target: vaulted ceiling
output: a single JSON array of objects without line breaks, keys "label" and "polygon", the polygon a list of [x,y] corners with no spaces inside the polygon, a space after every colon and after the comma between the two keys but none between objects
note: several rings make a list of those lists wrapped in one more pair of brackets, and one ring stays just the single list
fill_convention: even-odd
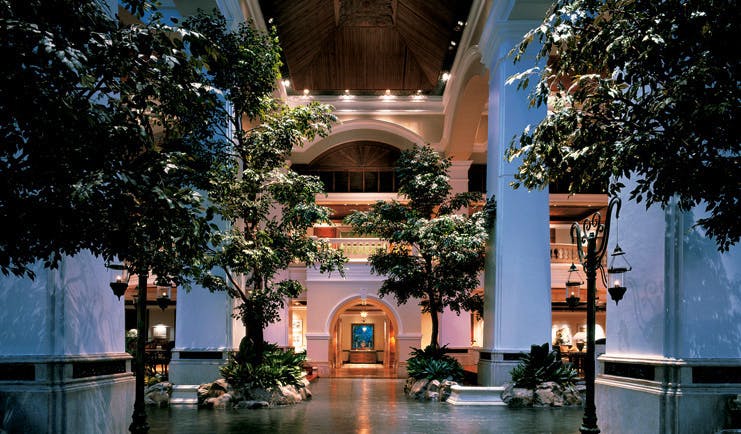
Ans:
[{"label": "vaulted ceiling", "polygon": [[471,0],[304,0],[300,1],[260,0],[263,16],[277,27],[286,65],[284,73],[291,81],[291,88],[300,91],[308,89],[315,94],[335,94],[350,90],[355,93],[377,93],[388,89],[398,93],[413,92],[435,93],[441,90],[441,74],[450,67],[471,6]]}]

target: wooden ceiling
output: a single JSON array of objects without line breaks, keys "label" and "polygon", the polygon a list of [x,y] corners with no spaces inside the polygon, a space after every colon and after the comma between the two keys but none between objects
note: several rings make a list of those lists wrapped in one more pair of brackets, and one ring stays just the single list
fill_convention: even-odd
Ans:
[{"label": "wooden ceiling", "polygon": [[458,43],[466,20],[471,7],[471,0],[305,0],[299,1],[259,0],[265,20],[273,19],[284,52],[287,74],[295,90],[309,89],[313,93],[341,93],[346,89],[359,93],[372,93],[387,90],[412,93],[418,90],[428,93],[439,87],[439,81],[442,71],[450,67],[456,47],[452,42]]}]

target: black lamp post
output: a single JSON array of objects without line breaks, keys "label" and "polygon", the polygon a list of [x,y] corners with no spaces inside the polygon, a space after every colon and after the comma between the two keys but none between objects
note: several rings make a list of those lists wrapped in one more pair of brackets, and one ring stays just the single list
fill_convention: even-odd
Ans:
[{"label": "black lamp post", "polygon": [[138,276],[138,296],[136,308],[137,310],[137,339],[135,396],[134,411],[132,415],[132,422],[129,427],[129,431],[134,434],[145,433],[149,431],[144,400],[144,367],[145,344],[147,333],[145,320],[147,311],[147,287],[148,273],[140,273]]},{"label": "black lamp post", "polygon": [[[587,351],[584,369],[586,386],[586,401],[583,422],[580,428],[580,433],[600,433],[597,424],[596,408],[594,399],[595,395],[595,345],[596,303],[596,280],[597,270],[601,271],[603,280],[606,284],[606,276],[601,264],[607,247],[612,213],[615,208],[615,219],[619,218],[621,202],[619,198],[613,197],[609,203],[606,218],[603,224],[599,211],[580,223],[574,222],[571,228],[571,237],[577,248],[579,259],[586,275],[587,285]],[[625,287],[619,297],[625,292]]]},{"label": "black lamp post", "polygon": [[[129,427],[129,431],[136,434],[149,432],[149,426],[146,420],[146,413],[144,401],[144,360],[146,333],[145,314],[146,316],[147,280],[147,273],[143,273],[138,275],[138,294],[134,297],[137,316],[137,340],[135,365],[135,398],[134,411],[132,417],[132,422]],[[107,266],[111,272],[111,280],[110,285],[113,291],[119,298],[124,294],[129,282],[130,275],[128,268],[124,265],[112,264]]]}]

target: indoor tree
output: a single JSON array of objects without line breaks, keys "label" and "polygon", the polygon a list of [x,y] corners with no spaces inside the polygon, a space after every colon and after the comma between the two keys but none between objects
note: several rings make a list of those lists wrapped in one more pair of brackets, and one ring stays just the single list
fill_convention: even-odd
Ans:
[{"label": "indoor tree", "polygon": [[[5,229],[0,236],[0,272],[32,277],[37,260],[47,267],[55,267],[64,255],[74,255],[84,250],[108,260],[125,259],[134,273],[153,272],[163,280],[179,280],[209,242],[211,212],[206,210],[200,190],[208,186],[205,172],[214,162],[215,150],[210,125],[214,123],[219,103],[204,74],[204,40],[196,33],[165,23],[156,12],[149,14],[148,22],[123,23],[105,12],[95,0],[5,1],[0,2],[0,26],[4,29],[0,44],[4,59],[0,68],[4,79],[0,87],[0,224]],[[142,12],[146,1],[128,5]]]},{"label": "indoor tree", "polygon": [[512,53],[515,61],[520,61],[524,52],[534,41],[540,44],[536,57],[544,65],[532,67],[510,79],[525,88],[531,79],[537,82],[529,98],[532,106],[548,105],[549,113],[539,124],[527,128],[511,146],[509,156],[523,158],[515,183],[530,188],[545,187],[550,182],[569,178],[571,192],[583,191],[591,184],[610,179],[609,191],[614,194],[625,188],[620,178],[635,179],[630,195],[631,200],[664,207],[676,200],[682,210],[704,205],[710,216],[698,220],[697,224],[715,241],[719,250],[724,251],[738,242],[741,230],[737,222],[741,209],[741,148],[737,118],[740,110],[739,59],[735,45],[739,14],[736,2],[701,0],[696,1],[602,0],[559,0],[554,3],[541,25],[530,31]]},{"label": "indoor tree", "polygon": [[200,264],[201,270],[198,280],[210,290],[226,291],[229,295],[239,301],[236,314],[244,324],[252,363],[260,364],[265,348],[263,329],[279,317],[279,310],[288,298],[298,296],[304,289],[298,281],[291,279],[286,271],[290,265],[297,262],[318,267],[322,272],[338,270],[342,273],[345,257],[326,242],[309,236],[308,231],[315,223],[328,222],[330,210],[316,204],[315,196],[323,191],[323,185],[317,177],[300,175],[289,169],[287,162],[293,148],[313,139],[328,134],[335,119],[329,106],[314,103],[304,106],[290,107],[270,97],[278,78],[279,54],[275,36],[257,30],[249,23],[243,23],[233,30],[228,30],[224,18],[217,14],[200,13],[184,22],[185,27],[204,35],[213,45],[214,56],[208,64],[208,73],[212,86],[220,91],[228,109],[223,114],[227,124],[215,133],[224,144],[225,156],[218,168],[210,173],[209,199],[224,222],[225,229],[216,232],[213,238],[213,247]]},{"label": "indoor tree", "polygon": [[412,299],[420,299],[423,313],[430,313],[432,326],[430,347],[433,351],[438,349],[439,314],[447,307],[456,312],[480,309],[481,297],[472,292],[479,286],[479,273],[484,269],[487,237],[494,220],[494,202],[491,198],[481,210],[470,215],[456,212],[469,207],[481,198],[480,193],[460,193],[452,196],[447,171],[451,163],[428,146],[416,146],[402,152],[397,164],[396,173],[399,186],[399,195],[405,200],[388,202],[378,201],[369,211],[356,211],[345,219],[357,233],[376,236],[389,242],[389,249],[379,249],[369,257],[372,273],[386,277],[378,292],[380,296],[393,295],[400,305]]}]

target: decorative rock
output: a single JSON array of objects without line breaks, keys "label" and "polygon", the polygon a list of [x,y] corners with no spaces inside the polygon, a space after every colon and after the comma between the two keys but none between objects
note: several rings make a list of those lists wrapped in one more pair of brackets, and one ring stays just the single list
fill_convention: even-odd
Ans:
[{"label": "decorative rock", "polygon": [[410,390],[408,394],[416,399],[420,399],[418,398],[423,395],[430,380],[424,379],[419,380],[415,381]]},{"label": "decorative rock", "polygon": [[215,408],[225,408],[229,406],[232,400],[232,396],[228,393],[225,393],[217,397],[211,398],[206,399],[210,403],[210,407]]},{"label": "decorative rock", "polygon": [[[243,408],[259,408],[295,404],[312,398],[312,394],[308,387],[297,386],[283,386],[267,389],[257,388],[246,390],[234,390],[223,378],[210,383],[205,383],[200,385],[197,390],[199,408],[224,408],[228,407]],[[301,384],[310,384],[304,379]]]},{"label": "decorative rock", "polygon": [[[436,380],[432,380],[428,383],[427,388],[427,390],[431,392],[435,392],[439,391],[441,385],[440,381]],[[445,380],[443,381],[447,381],[449,380]]]},{"label": "decorative rock", "polygon": [[444,380],[446,381],[443,381],[440,387],[439,394],[439,400],[442,402],[447,401],[451,394],[452,386],[458,384],[457,382],[448,380]]},{"label": "decorative rock", "polygon": [[230,391],[231,387],[226,381],[225,379],[221,378],[211,383],[211,390],[221,391],[226,392]]},{"label": "decorative rock", "polygon": [[168,382],[161,382],[148,387],[144,391],[145,395],[144,399],[145,405],[156,405],[160,407],[166,407],[169,405],[170,397],[172,393],[172,384]]},{"label": "decorative rock", "polygon": [[439,399],[439,393],[435,391],[427,390],[424,395],[426,400],[431,400],[438,401]]},{"label": "decorative rock", "polygon": [[254,409],[265,408],[269,407],[269,403],[265,401],[244,400],[237,403],[234,408],[241,409]]},{"label": "decorative rock", "polygon": [[289,386],[283,386],[279,387],[281,394],[285,399],[285,404],[294,404],[303,400],[300,395],[293,386],[287,385]]},{"label": "decorative rock", "polygon": [[515,388],[513,384],[507,384],[501,396],[503,401],[511,408],[526,407],[534,406],[539,407],[559,407],[567,405],[581,405],[582,399],[577,386],[571,385],[567,386],[563,386],[553,382],[545,382],[540,384],[534,389]]}]

